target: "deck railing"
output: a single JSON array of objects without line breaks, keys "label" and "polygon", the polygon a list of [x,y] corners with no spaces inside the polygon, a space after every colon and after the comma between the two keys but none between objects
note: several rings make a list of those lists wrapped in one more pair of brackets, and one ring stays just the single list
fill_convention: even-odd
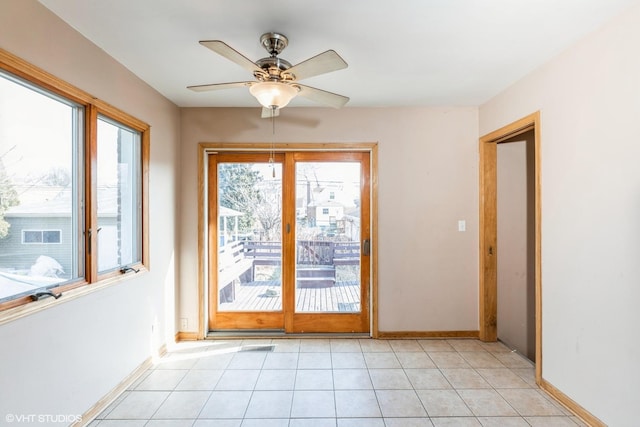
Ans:
[{"label": "deck railing", "polygon": [[[298,265],[322,266],[343,265],[358,265],[360,261],[360,246],[359,242],[338,242],[314,240],[298,240],[297,245],[296,256]],[[249,241],[244,241],[244,257],[254,259],[255,265],[275,265],[280,264],[282,248],[281,242]]]},{"label": "deck railing", "polygon": [[[236,300],[236,286],[251,282],[256,278],[255,266],[277,266],[281,264],[282,246],[281,242],[252,241],[235,241],[220,248],[218,277],[219,299],[220,303],[230,303]],[[340,242],[309,240],[297,240],[296,284],[297,288],[321,288],[334,286],[336,282],[336,266],[359,265],[360,261],[360,247],[359,242]]]}]

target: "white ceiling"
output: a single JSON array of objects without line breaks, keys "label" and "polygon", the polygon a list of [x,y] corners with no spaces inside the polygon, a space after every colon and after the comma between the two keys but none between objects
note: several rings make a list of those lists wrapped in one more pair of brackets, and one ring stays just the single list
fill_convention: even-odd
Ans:
[{"label": "white ceiling", "polygon": [[[639,0],[331,0],[315,1],[291,0],[39,0],[49,9],[161,93],[179,106],[259,106],[246,88],[200,93],[185,89],[189,85],[253,80],[249,72],[200,45],[199,40],[221,39],[253,61],[269,55],[259,44],[260,35],[269,31],[281,32],[289,38],[289,45],[279,56],[295,64],[328,49],[335,49],[350,65],[347,69],[303,80],[304,84],[351,97],[347,107],[430,106],[475,106],[483,103],[611,18]],[[298,96],[289,106],[314,105]]]}]

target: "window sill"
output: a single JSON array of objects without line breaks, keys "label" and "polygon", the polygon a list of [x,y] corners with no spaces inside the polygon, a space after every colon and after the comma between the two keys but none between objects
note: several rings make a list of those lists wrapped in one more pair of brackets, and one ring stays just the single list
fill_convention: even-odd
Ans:
[{"label": "window sill", "polygon": [[64,292],[61,298],[57,299],[53,298],[47,298],[37,301],[35,301],[5,310],[0,312],[0,326],[5,324],[47,309],[76,299],[104,289],[110,286],[130,279],[137,276],[140,273],[146,273],[148,270],[140,264],[139,269],[139,273],[130,272],[111,277],[92,284],[86,284]]}]

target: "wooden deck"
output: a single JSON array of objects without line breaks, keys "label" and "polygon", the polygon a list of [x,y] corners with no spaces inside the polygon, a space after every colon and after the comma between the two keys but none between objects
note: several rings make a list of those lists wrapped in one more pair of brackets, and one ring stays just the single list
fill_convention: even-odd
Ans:
[{"label": "wooden deck", "polygon": [[[360,287],[358,282],[350,281],[346,282],[336,282],[335,286],[320,288],[296,288],[296,312],[356,312],[360,310]],[[219,311],[282,311],[282,305],[281,286],[279,281],[254,281],[237,286],[235,290],[235,301],[220,303]]]}]

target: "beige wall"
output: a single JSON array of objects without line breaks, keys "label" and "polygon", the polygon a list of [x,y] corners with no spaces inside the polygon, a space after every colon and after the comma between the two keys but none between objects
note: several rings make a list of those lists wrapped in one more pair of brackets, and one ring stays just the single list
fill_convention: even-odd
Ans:
[{"label": "beige wall", "polygon": [[613,426],[629,426],[637,424],[636,409],[640,404],[637,386],[640,381],[640,366],[637,362],[640,346],[636,327],[640,322],[640,221],[640,175],[638,171],[640,148],[637,129],[640,112],[640,7],[636,6],[628,11],[484,105],[480,109],[480,133],[485,134],[537,110],[541,112],[542,268],[542,365],[544,378],[606,423]]},{"label": "beige wall", "polygon": [[151,125],[150,196],[150,272],[73,300],[62,297],[48,309],[10,322],[0,322],[0,414],[29,414],[58,414],[81,415],[174,336],[173,307],[177,273],[175,255],[176,194],[178,161],[179,109],[34,0],[1,0],[0,5],[0,47],[28,61],[54,75],[146,122]]},{"label": "beige wall", "polygon": [[[478,159],[477,108],[405,108],[383,109],[346,108],[338,111],[312,108],[285,108],[276,122],[276,142],[379,142],[379,327],[381,331],[441,331],[478,329]],[[198,299],[197,294],[197,143],[202,142],[269,142],[271,138],[270,121],[259,118],[259,108],[188,108],[182,110],[182,151],[181,204],[183,208],[180,235],[181,287],[179,317],[187,318],[192,332],[197,330]],[[467,220],[467,232],[457,232],[458,220]]]}]

